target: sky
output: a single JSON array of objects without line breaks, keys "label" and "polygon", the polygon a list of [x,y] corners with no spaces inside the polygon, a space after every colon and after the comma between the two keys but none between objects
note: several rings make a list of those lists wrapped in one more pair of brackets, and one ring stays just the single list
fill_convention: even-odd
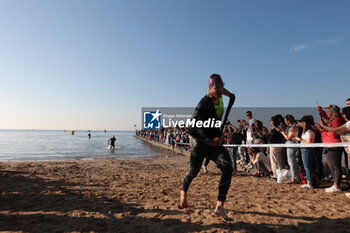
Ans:
[{"label": "sky", "polygon": [[209,75],[216,72],[221,75],[229,91],[236,94],[236,107],[311,107],[316,105],[316,100],[321,106],[336,104],[342,107],[349,96],[350,74],[350,1],[321,1],[253,0],[249,1],[227,0],[218,1],[198,0],[117,0],[108,1],[70,0],[51,1],[42,0],[0,0],[0,129],[18,129],[133,130],[135,123],[140,129],[141,107],[195,107],[208,90],[207,83]]}]

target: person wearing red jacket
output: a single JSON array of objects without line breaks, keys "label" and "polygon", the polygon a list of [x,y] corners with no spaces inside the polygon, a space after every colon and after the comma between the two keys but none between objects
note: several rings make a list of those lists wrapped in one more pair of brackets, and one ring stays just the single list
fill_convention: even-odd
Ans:
[{"label": "person wearing red jacket", "polygon": [[[339,147],[327,147],[327,162],[332,174],[334,181],[334,185],[326,189],[325,191],[330,193],[337,192],[341,192],[342,190],[340,186],[342,174],[341,165],[341,161],[342,153],[343,149]],[[323,111],[322,107],[318,106],[317,107],[322,120],[327,127],[336,128],[342,126],[345,122],[340,113],[340,108],[336,105],[328,105],[326,108],[326,112]],[[322,141],[324,143],[336,143],[341,142],[340,135],[336,133],[328,131],[319,124],[316,124],[316,126],[321,133]]]}]

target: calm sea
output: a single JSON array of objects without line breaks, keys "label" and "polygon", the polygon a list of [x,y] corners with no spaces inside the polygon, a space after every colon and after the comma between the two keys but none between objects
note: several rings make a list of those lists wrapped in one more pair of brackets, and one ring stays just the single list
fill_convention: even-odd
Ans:
[{"label": "calm sea", "polygon": [[[134,131],[107,131],[106,133],[102,131],[91,131],[91,139],[88,139],[88,131],[76,131],[72,136],[70,131],[56,130],[0,130],[0,161],[25,161],[48,160],[86,159],[101,159],[114,158],[118,159],[137,158],[149,158],[166,157],[170,155],[169,151],[156,148],[138,139],[133,137]],[[114,134],[117,140],[115,150],[109,150],[107,142]]]}]

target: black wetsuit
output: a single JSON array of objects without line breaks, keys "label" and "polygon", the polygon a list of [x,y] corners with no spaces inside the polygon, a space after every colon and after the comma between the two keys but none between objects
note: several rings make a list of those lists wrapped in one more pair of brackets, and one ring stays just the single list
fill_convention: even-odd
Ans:
[{"label": "black wetsuit", "polygon": [[115,144],[116,138],[112,138],[114,137],[110,138],[108,142],[110,142],[110,146],[113,148],[115,148]]},{"label": "black wetsuit", "polygon": [[[212,139],[216,137],[220,137],[220,128],[200,128],[194,127],[189,129],[188,133],[192,136],[192,142],[191,140],[192,148],[190,158],[190,169],[185,176],[183,182],[183,186],[182,190],[187,191],[189,188],[191,181],[196,177],[199,172],[203,162],[204,158],[206,157],[215,162],[217,166],[221,169],[222,173],[219,185],[218,201],[225,201],[228,190],[230,186],[232,174],[233,170],[229,153],[222,145],[218,147],[214,147],[207,145],[209,144],[204,143],[204,139],[207,138]],[[197,106],[193,114],[192,119],[201,120],[203,121],[214,118],[218,120],[222,119],[217,116],[214,105],[210,97],[205,96],[201,100]]]}]

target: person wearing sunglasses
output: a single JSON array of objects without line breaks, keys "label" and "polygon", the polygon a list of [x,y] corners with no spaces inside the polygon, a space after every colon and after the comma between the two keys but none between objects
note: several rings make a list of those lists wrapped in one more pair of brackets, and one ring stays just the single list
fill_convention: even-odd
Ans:
[{"label": "person wearing sunglasses", "polygon": [[[188,207],[187,194],[189,187],[192,181],[198,174],[201,168],[204,158],[207,158],[215,162],[220,169],[222,173],[219,185],[219,191],[215,210],[215,214],[229,221],[229,220],[233,220],[227,216],[224,209],[224,204],[230,185],[233,171],[232,164],[229,153],[222,145],[223,141],[223,136],[220,131],[221,126],[207,127],[194,126],[189,128],[188,132],[192,137],[191,143],[192,147],[190,158],[190,169],[185,176],[183,182],[182,189],[180,193],[180,202],[178,207],[181,209]],[[210,119],[215,119],[220,122],[224,111],[224,107],[222,97],[224,95],[230,96],[230,98],[235,98],[234,94],[232,94],[224,88],[224,83],[219,74],[213,74],[209,77],[208,86],[208,94],[201,99],[192,116],[192,119],[203,122]]]}]

